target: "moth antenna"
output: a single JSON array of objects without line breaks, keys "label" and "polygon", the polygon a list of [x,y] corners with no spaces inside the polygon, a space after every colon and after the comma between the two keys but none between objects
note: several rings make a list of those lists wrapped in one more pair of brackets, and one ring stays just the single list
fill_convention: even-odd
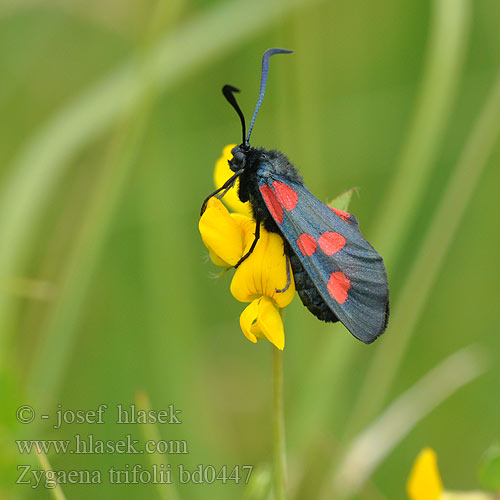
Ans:
[{"label": "moth antenna", "polygon": [[263,100],[265,93],[266,86],[269,70],[269,60],[272,55],[282,53],[286,54],[294,51],[285,49],[278,48],[272,48],[265,51],[262,60],[261,82],[260,85],[260,91],[258,99],[251,121],[247,137],[245,142],[248,146],[249,141],[257,115]]},{"label": "moth antenna", "polygon": [[235,92],[240,92],[240,90],[230,85],[224,85],[222,90],[223,94],[226,99],[236,111],[240,119],[242,127],[242,144],[246,143],[245,139],[246,133],[246,127],[244,115],[239,106],[234,95]]}]

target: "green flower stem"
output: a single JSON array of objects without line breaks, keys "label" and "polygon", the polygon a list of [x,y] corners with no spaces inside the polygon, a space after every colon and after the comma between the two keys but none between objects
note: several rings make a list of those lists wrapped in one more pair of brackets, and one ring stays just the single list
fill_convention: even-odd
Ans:
[{"label": "green flower stem", "polygon": [[275,500],[285,500],[286,496],[286,461],[285,438],[285,427],[283,397],[283,352],[274,346],[272,346],[273,370],[273,444],[274,466],[274,486]]}]

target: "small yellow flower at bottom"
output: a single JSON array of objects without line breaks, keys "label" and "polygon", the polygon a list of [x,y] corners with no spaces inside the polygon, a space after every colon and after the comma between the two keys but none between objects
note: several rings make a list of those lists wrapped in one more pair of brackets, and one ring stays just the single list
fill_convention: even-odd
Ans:
[{"label": "small yellow flower at bottom", "polygon": [[256,343],[258,339],[267,339],[279,349],[283,350],[285,345],[284,328],[279,308],[277,308],[273,300],[266,296],[262,296],[255,299],[245,308],[240,317],[240,325],[244,334],[251,342]]},{"label": "small yellow flower at bottom", "polygon": [[[245,336],[254,343],[259,339],[266,338],[282,351],[285,343],[283,324],[281,317],[280,310],[288,305],[293,299],[295,292],[295,286],[291,270],[289,270],[290,283],[285,291],[277,291],[286,289],[288,280],[287,263],[282,239],[278,234],[270,233],[261,226],[261,234],[253,252],[237,269],[231,284],[231,293],[238,301],[250,303],[240,316],[240,325]],[[253,231],[247,230],[245,236],[246,243],[244,252],[248,252],[253,240]]]},{"label": "small yellow flower at bottom", "polygon": [[424,448],[420,453],[414,463],[407,484],[407,493],[410,500],[439,500],[443,492],[443,487],[437,464],[437,460],[436,453],[430,448]]}]

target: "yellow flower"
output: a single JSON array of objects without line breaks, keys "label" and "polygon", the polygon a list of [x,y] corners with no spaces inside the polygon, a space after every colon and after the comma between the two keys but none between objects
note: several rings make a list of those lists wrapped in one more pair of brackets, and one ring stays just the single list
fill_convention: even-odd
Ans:
[{"label": "yellow flower", "polygon": [[209,249],[210,257],[214,264],[223,267],[231,267],[237,264],[243,254],[245,242],[240,220],[230,214],[219,199],[213,197],[207,202],[207,207],[200,219],[199,224],[199,230],[204,244]]},{"label": "yellow flower", "polygon": [[407,484],[407,493],[410,500],[495,500],[495,495],[486,492],[478,491],[454,491],[444,490],[437,464],[437,460],[436,453],[430,448],[424,448],[420,453],[414,463]]},{"label": "yellow flower", "polygon": [[436,453],[430,448],[425,448],[419,454],[412,468],[407,484],[407,493],[410,500],[439,500],[443,492],[443,487],[437,466],[437,460]]},{"label": "yellow flower", "polygon": [[[290,269],[290,283],[287,290],[282,292],[276,291],[285,289],[287,282],[287,267],[282,238],[277,234],[267,232],[262,226],[260,238],[251,255],[237,268],[231,284],[231,293],[238,301],[250,303],[240,316],[240,325],[245,336],[251,341],[256,343],[258,339],[266,338],[282,351],[285,344],[283,324],[281,317],[280,310],[288,305],[293,299],[295,292],[295,287],[292,274]],[[247,232],[245,252],[247,252],[253,241],[253,233],[251,237]]]},{"label": "yellow flower", "polygon": [[[236,270],[231,285],[231,293],[238,301],[250,303],[240,316],[240,326],[245,336],[252,342],[266,338],[282,351],[285,343],[284,330],[280,310],[288,305],[294,297],[295,287],[290,268],[290,283],[286,291],[277,292],[287,287],[287,265],[282,238],[277,234],[268,232],[261,226],[260,237],[253,251]],[[218,198],[211,198],[199,222],[199,229],[204,243],[209,250],[210,256],[215,265],[226,267],[234,267],[249,250],[254,239],[255,222],[251,217],[251,207],[249,203],[242,203],[237,196],[237,183],[223,198],[228,205],[240,213],[230,213]],[[220,187],[232,174],[227,162],[231,155],[233,144],[224,148],[222,157],[218,160],[215,171],[216,187]]]}]

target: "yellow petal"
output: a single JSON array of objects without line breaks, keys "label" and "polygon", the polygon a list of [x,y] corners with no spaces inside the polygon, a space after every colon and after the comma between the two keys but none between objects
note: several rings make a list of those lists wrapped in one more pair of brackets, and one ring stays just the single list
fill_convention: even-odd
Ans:
[{"label": "yellow petal", "polygon": [[443,487],[437,465],[437,458],[435,452],[430,448],[425,448],[420,453],[414,463],[407,484],[407,494],[411,500],[438,500],[443,492]]},{"label": "yellow petal", "polygon": [[209,256],[213,264],[214,264],[219,267],[223,267],[227,268],[231,267],[230,264],[229,264],[217,256],[211,248],[208,248],[209,252]]},{"label": "yellow petal", "polygon": [[283,350],[285,343],[284,329],[282,319],[279,310],[270,298],[263,296],[258,303],[257,323],[261,331],[269,341],[275,345],[278,349]]},{"label": "yellow petal", "polygon": [[[254,322],[252,323],[250,331],[258,340],[259,340],[267,339],[261,330],[257,321],[257,317],[256,317]],[[260,298],[255,300],[257,303],[262,299]]]},{"label": "yellow petal", "polygon": [[252,217],[238,213],[231,213],[231,215],[238,224],[243,234],[244,246],[250,246],[249,242],[253,241],[256,224]]},{"label": "yellow petal", "polygon": [[251,331],[253,326],[257,323],[258,303],[258,298],[249,304],[240,315],[240,326],[244,334],[250,342],[256,343],[257,339],[256,335]]},{"label": "yellow petal", "polygon": [[[287,281],[286,259],[282,239],[278,234],[268,232],[261,226],[261,236],[252,254],[238,267],[231,283],[231,293],[238,300],[242,302],[249,302],[262,295],[272,298],[280,308],[286,307],[294,297],[295,287],[292,272],[290,287],[284,292],[279,292],[275,290],[285,288]],[[244,254],[248,251],[253,241],[255,228],[255,222],[254,227],[249,233],[244,229],[245,248]]]},{"label": "yellow petal", "polygon": [[[236,145],[232,144],[224,147],[222,151],[222,156],[217,160],[214,173],[214,180],[216,188],[221,187],[234,173],[230,168],[228,162],[233,156],[231,152]],[[252,210],[249,202],[243,203],[240,200],[238,196],[239,180],[237,180],[233,188],[229,189],[223,198],[224,201],[231,210],[248,216],[252,216]]]},{"label": "yellow petal", "polygon": [[201,217],[199,223],[199,229],[203,242],[211,252],[210,254],[214,264],[226,267],[234,266],[243,255],[244,245],[243,233],[238,222],[231,215],[218,198],[211,198],[208,203],[205,211]]}]

